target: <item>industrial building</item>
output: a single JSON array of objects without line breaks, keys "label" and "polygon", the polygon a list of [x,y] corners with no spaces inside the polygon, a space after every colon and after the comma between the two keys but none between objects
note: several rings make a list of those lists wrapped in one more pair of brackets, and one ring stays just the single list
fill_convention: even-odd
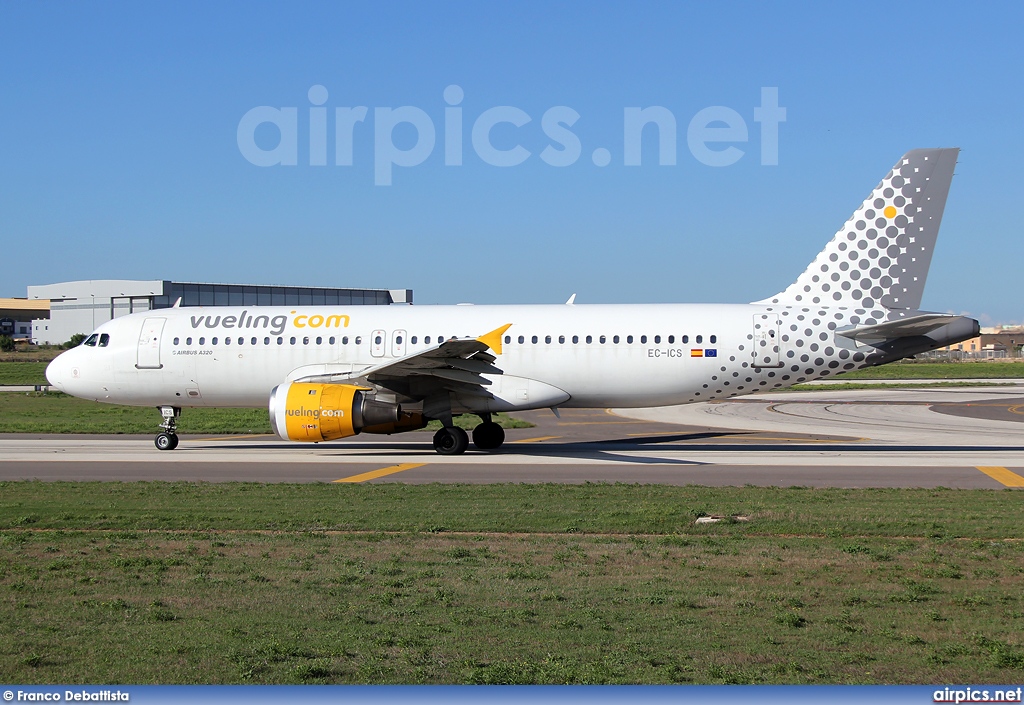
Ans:
[{"label": "industrial building", "polygon": [[43,318],[49,315],[49,301],[30,300],[22,298],[0,298],[0,335],[7,336],[17,340],[29,340],[32,334],[33,320]]},{"label": "industrial building", "polygon": [[412,289],[363,289],[199,283],[158,280],[88,280],[27,287],[28,300],[15,300],[23,303],[39,305],[44,301],[49,302],[49,319],[38,316],[31,321],[31,339],[36,344],[62,344],[76,334],[87,334],[106,321],[135,312],[173,307],[180,299],[180,306],[234,306],[369,305],[412,304]]},{"label": "industrial building", "polygon": [[1024,326],[1003,325],[999,326],[981,328],[979,336],[934,351],[933,355],[937,356],[944,355],[956,359],[985,359],[1018,358],[1022,356],[1022,346],[1024,346]]}]

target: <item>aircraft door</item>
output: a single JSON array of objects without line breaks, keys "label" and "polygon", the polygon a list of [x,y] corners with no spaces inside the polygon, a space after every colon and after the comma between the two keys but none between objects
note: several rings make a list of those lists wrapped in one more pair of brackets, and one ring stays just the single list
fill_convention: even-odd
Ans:
[{"label": "aircraft door", "polygon": [[160,352],[162,332],[166,321],[164,317],[151,317],[144,320],[139,339],[136,368],[141,369],[162,369]]},{"label": "aircraft door", "polygon": [[777,368],[783,366],[782,342],[781,337],[781,323],[779,315],[774,313],[764,313],[753,316],[753,355],[754,361],[753,366],[759,368]]},{"label": "aircraft door", "polygon": [[406,354],[407,334],[405,330],[397,330],[392,333],[391,355],[395,357],[402,357]]},{"label": "aircraft door", "polygon": [[386,333],[382,330],[376,330],[372,332],[370,340],[371,348],[371,355],[374,357],[384,357],[386,350]]}]

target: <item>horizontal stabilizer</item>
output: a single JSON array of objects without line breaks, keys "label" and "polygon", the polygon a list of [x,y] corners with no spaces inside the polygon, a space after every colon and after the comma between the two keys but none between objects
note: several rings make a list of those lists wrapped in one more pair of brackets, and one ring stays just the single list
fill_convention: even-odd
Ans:
[{"label": "horizontal stabilizer", "polygon": [[954,323],[962,321],[971,321],[976,324],[972,319],[950,314],[923,314],[915,316],[868,326],[863,326],[845,330],[837,330],[836,335],[850,339],[862,344],[875,344],[904,338],[922,336]]}]

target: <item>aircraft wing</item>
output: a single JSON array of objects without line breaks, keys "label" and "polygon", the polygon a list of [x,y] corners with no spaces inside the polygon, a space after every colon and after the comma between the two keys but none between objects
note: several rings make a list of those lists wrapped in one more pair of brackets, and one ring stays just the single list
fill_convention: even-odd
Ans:
[{"label": "aircraft wing", "polygon": [[348,371],[332,372],[328,369],[304,376],[294,377],[294,381],[361,384],[390,390],[413,399],[421,399],[441,391],[447,391],[466,396],[491,396],[484,388],[492,383],[483,374],[500,375],[504,372],[494,365],[496,358],[489,350],[500,355],[502,348],[502,335],[512,324],[508,324],[477,338],[451,339],[427,349],[371,367]]},{"label": "aircraft wing", "polygon": [[853,340],[862,344],[874,344],[904,338],[922,336],[953,323],[964,319],[964,317],[948,314],[922,314],[898,320],[844,330],[836,331],[836,334]]}]

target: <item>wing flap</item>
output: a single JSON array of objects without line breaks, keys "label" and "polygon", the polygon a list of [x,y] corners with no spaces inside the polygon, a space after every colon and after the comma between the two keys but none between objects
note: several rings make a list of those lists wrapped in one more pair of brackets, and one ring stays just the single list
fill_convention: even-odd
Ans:
[{"label": "wing flap", "polygon": [[339,365],[317,365],[299,369],[293,375],[304,381],[322,381],[334,383],[367,384],[388,389],[401,388],[414,378],[419,392],[411,392],[417,399],[439,390],[467,396],[488,397],[493,396],[484,388],[492,382],[481,375],[500,375],[504,372],[494,364],[498,358],[489,351],[501,354],[502,335],[512,324],[507,324],[477,338],[450,339],[430,348],[373,366],[345,370]]}]

